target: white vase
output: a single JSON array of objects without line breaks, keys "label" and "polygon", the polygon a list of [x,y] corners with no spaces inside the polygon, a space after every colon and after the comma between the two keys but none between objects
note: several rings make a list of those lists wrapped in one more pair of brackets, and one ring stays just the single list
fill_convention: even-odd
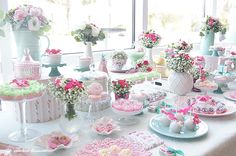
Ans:
[{"label": "white vase", "polygon": [[61,63],[61,56],[63,55],[59,54],[51,54],[49,55],[48,56],[48,64],[55,65],[57,65]]},{"label": "white vase", "polygon": [[93,61],[92,47],[92,42],[86,42],[86,46],[85,57],[90,57]]},{"label": "white vase", "polygon": [[169,90],[175,93],[176,94],[180,95],[184,95],[191,91],[191,90],[193,86],[193,79],[191,75],[187,73],[183,72],[178,72],[172,71],[169,76],[168,79]]},{"label": "white vase", "polygon": [[147,60],[148,60],[151,65],[153,64],[152,50],[152,48],[145,48],[145,55],[147,56],[145,56]]}]

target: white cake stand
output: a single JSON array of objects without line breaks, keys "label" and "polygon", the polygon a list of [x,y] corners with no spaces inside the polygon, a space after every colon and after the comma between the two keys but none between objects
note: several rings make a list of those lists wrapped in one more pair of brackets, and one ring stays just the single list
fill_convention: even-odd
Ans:
[{"label": "white cake stand", "polygon": [[36,130],[27,128],[26,125],[26,111],[25,113],[26,107],[26,103],[27,101],[31,101],[35,100],[39,97],[42,95],[28,99],[14,100],[6,100],[2,99],[3,101],[16,102],[19,107],[20,125],[20,129],[13,132],[8,135],[8,137],[11,141],[18,142],[25,142],[30,141],[38,137],[40,133]]},{"label": "white cake stand", "polygon": [[133,116],[141,113],[143,109],[137,110],[139,111],[127,112],[118,110],[112,107],[112,111],[120,116],[117,120],[118,122],[118,124],[123,125],[132,125],[137,123],[138,121],[138,119]]}]

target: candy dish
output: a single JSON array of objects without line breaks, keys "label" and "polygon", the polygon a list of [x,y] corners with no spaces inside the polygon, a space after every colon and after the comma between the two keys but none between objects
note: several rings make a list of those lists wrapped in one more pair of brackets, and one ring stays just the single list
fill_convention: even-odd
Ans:
[{"label": "candy dish", "polygon": [[236,101],[236,91],[229,91],[224,93],[223,94],[226,99],[228,99],[234,101]]},{"label": "candy dish", "polygon": [[214,82],[212,82],[208,80],[204,80],[198,79],[194,85],[194,87],[199,89],[206,93],[208,91],[213,91],[217,89],[218,87],[218,85]]},{"label": "candy dish", "polygon": [[143,104],[135,100],[120,99],[112,103],[112,111],[119,115],[120,116],[117,120],[120,125],[131,125],[137,123],[137,118],[133,117],[133,116],[141,113],[143,109]]},{"label": "candy dish", "polygon": [[35,139],[34,145],[34,149],[39,149],[44,151],[45,152],[53,152],[60,149],[67,149],[72,147],[73,143],[76,143],[74,142],[78,141],[78,136],[74,135],[75,136],[69,136],[62,133],[62,132],[55,131],[48,134],[46,134],[40,137],[36,140]]},{"label": "candy dish", "polygon": [[113,121],[114,120],[108,117],[103,117],[99,119],[95,121],[95,122],[91,127],[94,132],[100,135],[108,135],[116,131],[120,131],[120,127]]},{"label": "candy dish", "polygon": [[149,123],[149,127],[154,131],[160,134],[170,137],[177,138],[188,139],[192,138],[196,138],[200,137],[204,135],[208,132],[208,127],[206,123],[204,121],[200,120],[200,124],[199,122],[198,127],[196,130],[188,130],[183,127],[180,132],[176,131],[170,131],[170,128],[165,126],[162,126],[160,123],[159,125],[159,119],[161,115],[157,115],[152,118],[151,119]]}]

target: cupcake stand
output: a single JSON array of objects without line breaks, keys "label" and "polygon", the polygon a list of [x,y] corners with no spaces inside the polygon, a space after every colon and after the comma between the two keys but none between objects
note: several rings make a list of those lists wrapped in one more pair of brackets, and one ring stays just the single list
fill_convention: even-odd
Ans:
[{"label": "cupcake stand", "polygon": [[17,100],[10,100],[2,98],[1,99],[1,100],[6,101],[12,102],[16,103],[19,107],[19,115],[20,125],[20,129],[14,132],[10,133],[8,137],[11,141],[20,142],[26,142],[34,139],[39,136],[40,133],[36,130],[27,128],[26,125],[26,102],[34,101],[35,100],[39,98],[43,94],[36,96],[35,96],[31,98],[26,97],[26,96],[21,99]]}]

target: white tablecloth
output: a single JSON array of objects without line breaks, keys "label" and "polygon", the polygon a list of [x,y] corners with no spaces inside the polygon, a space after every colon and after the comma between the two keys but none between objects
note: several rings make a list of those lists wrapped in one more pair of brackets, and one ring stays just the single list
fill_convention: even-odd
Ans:
[{"label": "white tablecloth", "polygon": [[[203,155],[212,156],[236,156],[236,147],[235,149],[236,141],[236,114],[228,116],[223,117],[211,118],[201,117],[202,120],[206,122],[209,127],[208,134],[202,137],[194,139],[176,139],[167,137],[157,134],[166,144],[175,148],[183,150],[186,156],[205,156]],[[74,147],[70,149],[57,151],[53,153],[35,152],[34,155],[39,156],[49,155],[50,156],[67,156],[74,155],[75,151],[81,148],[86,144],[90,142],[95,139],[101,139],[106,138],[93,133],[88,127],[88,124],[82,120],[81,121],[81,129],[78,134],[80,139],[78,143]],[[15,114],[7,110],[0,112],[0,142],[18,145],[29,149],[33,149],[33,142],[23,143],[17,143],[11,142],[7,139],[7,135],[11,132],[17,129],[19,125],[15,120]],[[142,130],[146,130],[155,133],[148,128],[149,121],[151,117],[155,116],[155,114],[147,112],[145,109],[143,114],[136,117],[139,121],[137,124],[130,126],[121,126],[122,131],[110,135],[111,138],[115,138],[126,135],[130,132]],[[58,120],[44,123],[33,124],[27,125],[31,128],[37,129],[39,131],[43,134],[48,133],[52,131],[59,130]],[[106,116],[110,116],[114,118],[118,117],[110,110],[112,109],[108,109],[103,112],[100,112]],[[158,147],[152,150],[154,156],[159,156]]]}]

